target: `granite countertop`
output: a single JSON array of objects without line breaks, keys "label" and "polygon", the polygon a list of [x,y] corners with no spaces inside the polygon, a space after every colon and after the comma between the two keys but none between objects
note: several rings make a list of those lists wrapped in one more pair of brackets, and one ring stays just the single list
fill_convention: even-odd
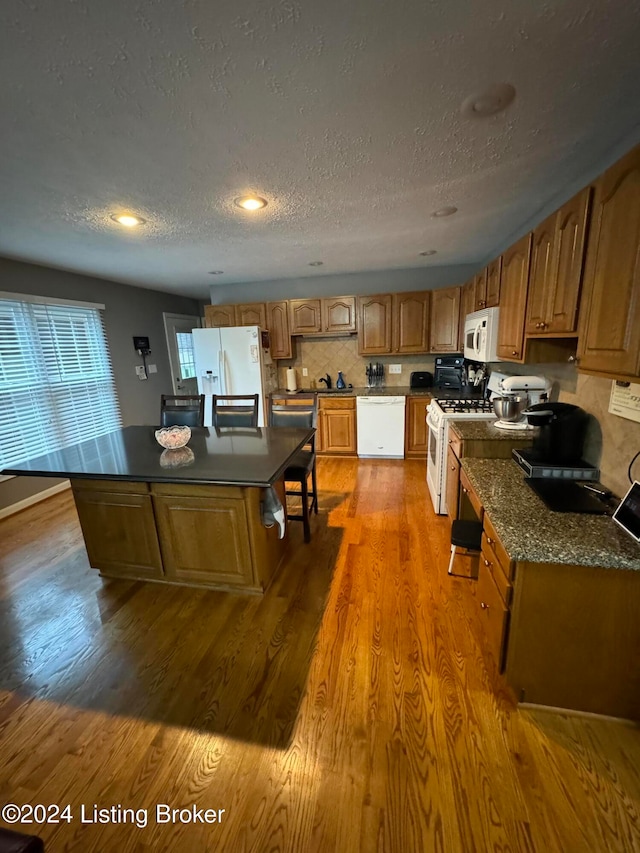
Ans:
[{"label": "granite countertop", "polygon": [[[285,389],[278,390],[277,394],[289,394],[293,396],[297,393],[316,393],[322,396],[410,396],[427,396],[433,398],[441,398],[454,399],[471,396],[460,391],[452,391],[448,389],[426,388],[412,388],[408,386],[388,386],[371,388],[364,386],[357,386],[342,390],[318,388],[312,389],[304,388],[294,392],[289,392]],[[478,393],[475,397],[479,398],[482,394]]]},{"label": "granite countertop", "polygon": [[524,482],[524,474],[514,461],[473,458],[462,458],[461,464],[478,496],[509,556],[516,561],[571,564],[640,571],[640,547],[607,516],[554,512],[548,509],[543,502]]},{"label": "granite countertop", "polygon": [[487,420],[462,419],[458,420],[454,420],[449,421],[449,428],[453,428],[458,436],[463,440],[479,440],[532,441],[538,431],[534,429],[510,430],[495,428],[495,421]]},{"label": "granite countertop", "polygon": [[164,450],[155,439],[155,426],[131,426],[24,462],[2,472],[7,474],[60,477],[205,485],[230,485],[248,487],[268,487],[279,479],[292,458],[313,434],[314,430],[286,428],[227,428],[219,430],[212,428],[193,428],[187,447],[171,451]]}]

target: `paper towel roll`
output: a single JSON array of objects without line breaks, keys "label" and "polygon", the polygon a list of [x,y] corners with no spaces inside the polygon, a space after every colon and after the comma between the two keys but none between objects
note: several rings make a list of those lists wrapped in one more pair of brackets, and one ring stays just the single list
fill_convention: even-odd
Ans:
[{"label": "paper towel roll", "polygon": [[286,373],[286,385],[288,391],[293,392],[297,390],[296,372],[294,368],[288,367]]}]

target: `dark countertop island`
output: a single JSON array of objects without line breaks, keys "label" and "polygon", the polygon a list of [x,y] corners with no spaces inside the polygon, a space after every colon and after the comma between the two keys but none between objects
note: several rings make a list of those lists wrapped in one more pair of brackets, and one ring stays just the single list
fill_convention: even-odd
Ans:
[{"label": "dark countertop island", "polygon": [[278,525],[267,528],[261,523],[266,489],[274,489],[282,504],[286,505],[283,477],[286,467],[313,434],[313,430],[280,428],[232,429],[194,429],[187,447],[171,451],[163,450],[155,439],[155,427],[134,426],[26,461],[3,472],[7,474],[60,477],[69,477],[90,563],[102,576],[259,593],[267,587],[285,556],[288,531],[280,538]]},{"label": "dark countertop island", "polygon": [[225,485],[264,487],[273,485],[281,476],[288,462],[313,434],[311,430],[279,428],[232,429],[194,428],[187,449],[164,451],[155,438],[155,426],[130,426],[97,438],[28,460],[1,472],[7,474],[112,480]]}]

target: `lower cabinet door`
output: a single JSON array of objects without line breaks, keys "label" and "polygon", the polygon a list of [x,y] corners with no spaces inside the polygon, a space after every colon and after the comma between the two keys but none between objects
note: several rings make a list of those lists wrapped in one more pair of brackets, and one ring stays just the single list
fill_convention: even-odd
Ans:
[{"label": "lower cabinet door", "polygon": [[81,480],[72,482],[73,493],[91,566],[105,575],[146,579],[160,579],[164,577],[152,503],[146,483],[137,483]]},{"label": "lower cabinet door", "polygon": [[247,532],[248,528],[245,503],[242,499],[231,499],[221,496],[210,497],[188,496],[183,494],[163,495],[154,494],[154,504],[167,581],[186,583],[224,585],[235,587],[252,587],[256,585],[253,574],[253,566]]},{"label": "lower cabinet door", "polygon": [[481,559],[480,563],[477,587],[477,599],[479,603],[481,622],[485,647],[501,671],[505,668],[506,646],[509,612],[496,585],[487,568]]}]

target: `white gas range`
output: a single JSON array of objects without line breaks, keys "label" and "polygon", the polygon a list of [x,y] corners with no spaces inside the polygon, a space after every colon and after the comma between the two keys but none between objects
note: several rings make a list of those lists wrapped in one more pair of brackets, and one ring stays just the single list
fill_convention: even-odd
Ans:
[{"label": "white gas range", "polygon": [[439,398],[432,401],[427,407],[428,446],[427,461],[427,481],[435,512],[439,514],[447,514],[445,505],[447,469],[446,460],[448,441],[448,424],[451,419],[474,419],[497,420],[491,401],[482,399],[461,399]]}]

